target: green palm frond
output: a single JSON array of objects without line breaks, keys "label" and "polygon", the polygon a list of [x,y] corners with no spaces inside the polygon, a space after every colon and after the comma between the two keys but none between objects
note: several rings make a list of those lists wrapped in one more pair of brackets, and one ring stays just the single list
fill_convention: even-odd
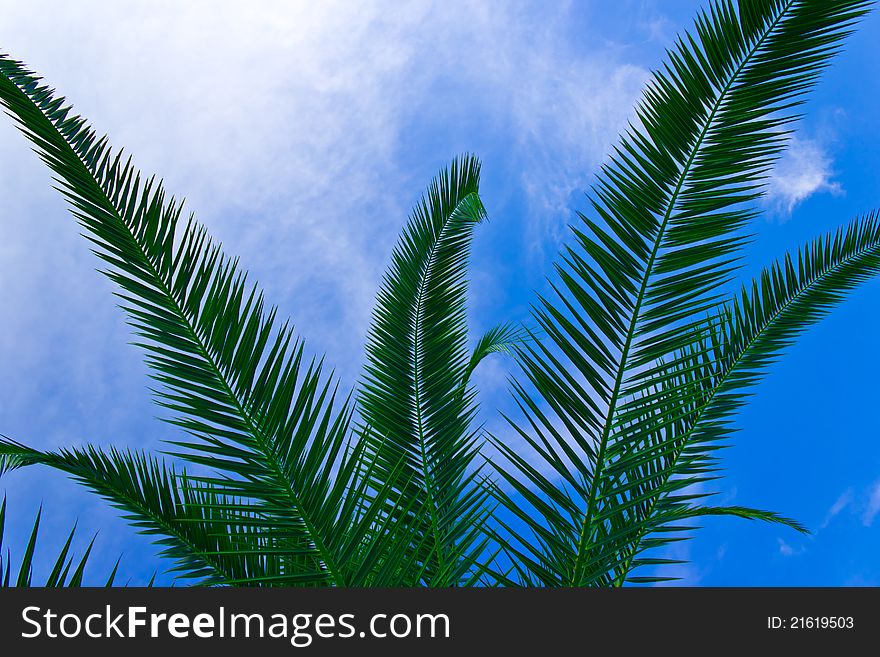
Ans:
[{"label": "green palm frond", "polygon": [[[71,549],[76,530],[75,526],[71,531],[56,558],[50,572],[42,584],[34,584],[33,566],[36,553],[39,529],[42,513],[42,507],[37,513],[21,560],[15,573],[10,551],[4,550],[3,539],[6,520],[7,501],[4,496],[0,509],[0,588],[39,586],[49,588],[75,588],[83,585],[84,572],[91,553],[94,538],[88,545],[78,561],[74,560]],[[106,581],[106,586],[112,586],[115,580],[117,570],[115,566]]]},{"label": "green palm frond", "polygon": [[[488,494],[475,461],[480,435],[469,426],[477,410],[466,381],[479,360],[468,357],[466,312],[467,264],[474,227],[486,217],[479,195],[479,160],[467,156],[457,159],[436,178],[414,210],[397,245],[377,299],[367,343],[365,372],[358,401],[365,426],[364,439],[370,451],[374,486],[401,491],[416,513],[406,523],[415,528],[413,539],[418,545],[419,580],[436,587],[460,584],[486,543],[479,528],[487,513]],[[496,348],[505,334],[495,334]]]},{"label": "green palm frond", "polygon": [[[785,126],[797,117],[793,112],[852,26],[871,3],[863,1],[774,0],[739,2],[719,0],[697,17],[695,32],[679,39],[664,68],[655,74],[638,109],[638,127],[631,127],[602,170],[591,201],[595,219],[584,215],[574,230],[575,245],[564,250],[552,298],[541,298],[533,313],[547,339],[518,347],[519,361],[539,400],[522,383],[514,386],[528,426],[515,428],[535,452],[534,458],[520,456],[512,446],[498,444],[513,465],[504,478],[533,508],[520,516],[538,543],[529,548],[527,537],[519,536],[527,562],[533,565],[532,579],[546,585],[605,585],[613,583],[622,558],[619,535],[639,486],[610,472],[620,455],[614,446],[624,433],[639,434],[633,423],[657,424],[657,407],[620,418],[630,400],[667,399],[666,414],[680,415],[699,392],[674,382],[687,363],[696,325],[723,300],[723,287],[736,269],[739,250],[747,237],[740,230],[756,212],[747,203],[758,197],[765,174],[786,142]],[[508,507],[517,513],[519,500],[508,499]]]},{"label": "green palm frond", "polygon": [[[174,565],[169,571],[183,578],[197,579],[203,584],[263,584],[279,581],[287,566],[278,556],[279,547],[273,536],[260,533],[266,520],[252,507],[248,515],[240,515],[246,507],[242,503],[187,477],[185,472],[178,472],[158,459],[139,453],[111,449],[106,453],[93,447],[47,452],[32,449],[4,438],[0,443],[0,456],[18,458],[19,467],[38,464],[64,472],[120,509],[130,524],[146,535],[158,536],[154,542],[164,547],[160,556],[174,560]],[[226,509],[233,509],[234,513],[227,514]]]},{"label": "green palm frond", "polygon": [[[339,401],[334,377],[324,375],[321,362],[307,360],[303,344],[286,322],[278,323],[276,308],[267,309],[261,291],[248,283],[236,260],[228,258],[193,218],[184,219],[182,204],[167,198],[160,182],[143,178],[120,152],[116,153],[50,89],[19,63],[0,56],[0,100],[50,168],[98,256],[110,266],[104,273],[121,287],[120,297],[161,388],[158,401],[173,413],[171,421],[186,430],[190,438],[179,443],[183,458],[219,470],[221,475],[202,477],[202,483],[225,491],[228,496],[252,501],[272,523],[268,525],[295,555],[285,569],[290,584],[358,584],[349,577],[364,568],[349,563],[361,524],[374,522],[374,513],[349,518],[341,514],[362,508],[342,501],[350,487],[357,495],[358,454],[347,449],[351,411],[348,401]],[[379,538],[367,553],[378,559]],[[246,517],[252,508],[228,510]]]},{"label": "green palm frond", "polygon": [[[801,334],[866,279],[880,273],[880,220],[874,213],[785,256],[730,299],[728,293],[767,174],[785,144],[800,104],[871,0],[711,0],[650,81],[633,122],[607,161],[555,270],[550,292],[533,305],[534,328],[505,323],[488,330],[468,350],[467,269],[474,230],[488,216],[479,195],[480,162],[470,154],[456,159],[436,177],[409,217],[377,296],[366,346],[366,364],[355,397],[349,396],[240,267],[154,178],[144,177],[21,63],[0,54],[0,102],[46,164],[112,281],[158,387],[156,398],[183,436],[167,442],[167,461],[139,452],[86,446],[52,451],[37,450],[0,436],[0,473],[41,464],[64,473],[114,505],[138,531],[153,538],[176,576],[202,585],[267,586],[616,586],[667,581],[666,566],[680,562],[661,549],[690,537],[702,517],[730,516],[806,530],[799,522],[770,511],[711,503],[733,417],[769,365]],[[504,461],[485,456],[472,375],[486,356],[514,354],[523,376],[511,380],[518,416],[508,419],[515,440],[491,439]],[[18,568],[2,555],[6,502],[0,509],[0,585],[32,586],[39,513]],[[91,548],[74,561],[71,531],[46,580],[48,586],[79,586]]]},{"label": "green palm frond", "polygon": [[462,389],[466,388],[474,371],[485,358],[493,354],[501,354],[513,356],[518,345],[532,338],[526,327],[511,323],[503,323],[488,330],[480,337],[473,348],[470,360],[465,370],[461,384]]},{"label": "green palm frond", "polygon": [[880,273],[880,223],[875,212],[801,248],[795,260],[788,255],[764,271],[734,299],[718,320],[707,324],[703,343],[693,348],[705,367],[688,369],[672,397],[678,403],[685,385],[700,392],[691,396],[693,406],[677,415],[676,421],[663,423],[650,430],[643,423],[615,444],[622,467],[614,468],[618,480],[638,481],[641,496],[628,510],[625,520],[628,531],[623,541],[627,556],[616,578],[621,584],[635,568],[645,564],[637,558],[645,550],[665,544],[664,538],[649,538],[650,530],[668,524],[666,512],[678,506],[670,496],[683,485],[690,485],[708,477],[715,466],[714,452],[731,431],[729,424],[734,412],[744,404],[750,389],[798,335],[825,316],[855,286]]}]

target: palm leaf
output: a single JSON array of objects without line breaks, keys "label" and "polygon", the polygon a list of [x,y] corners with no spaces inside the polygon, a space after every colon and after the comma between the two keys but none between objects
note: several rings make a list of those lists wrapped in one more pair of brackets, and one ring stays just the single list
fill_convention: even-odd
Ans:
[{"label": "palm leaf", "polygon": [[157,536],[155,542],[164,547],[160,556],[175,560],[170,571],[184,578],[197,579],[203,584],[259,584],[277,582],[286,565],[278,556],[279,548],[272,535],[261,532],[266,520],[252,507],[248,515],[232,515],[227,509],[242,513],[242,503],[193,480],[157,459],[140,453],[111,449],[106,453],[93,447],[47,452],[35,450],[5,438],[0,443],[0,455],[17,457],[21,467],[36,464],[44,465],[63,472],[101,496],[123,512],[126,519],[143,534]]},{"label": "palm leaf", "polygon": [[479,528],[487,513],[487,491],[474,464],[480,435],[469,427],[476,412],[472,391],[467,388],[468,376],[492,346],[498,351],[509,332],[495,332],[477,348],[483,350],[468,359],[465,305],[467,286],[467,263],[474,226],[485,219],[485,211],[478,195],[480,165],[476,158],[466,156],[456,160],[436,178],[414,210],[395,249],[377,299],[367,343],[365,372],[358,401],[365,426],[364,438],[371,456],[373,486],[400,490],[416,512],[406,523],[414,528],[413,540],[418,546],[419,580],[434,586],[450,586],[461,582],[486,543]]},{"label": "palm leaf", "polygon": [[504,475],[519,497],[507,501],[513,511],[524,497],[535,513],[523,513],[521,518],[537,541],[533,550],[521,536],[535,580],[547,585],[598,585],[614,583],[614,572],[624,554],[619,539],[627,513],[621,511],[639,491],[629,480],[607,473],[620,453],[613,448],[626,424],[635,420],[653,425],[659,421],[650,407],[622,421],[622,408],[633,400],[667,398],[666,413],[680,414],[691,403],[675,380],[687,363],[696,325],[723,300],[722,289],[737,267],[737,253],[747,238],[740,230],[755,213],[748,203],[760,195],[763,178],[785,143],[785,126],[797,117],[793,112],[852,26],[871,4],[863,1],[767,0],[737,3],[719,0],[697,17],[695,31],[680,38],[663,69],[655,74],[638,109],[638,127],[631,127],[602,170],[591,201],[594,218],[583,215],[574,230],[574,245],[564,250],[551,297],[540,299],[533,313],[547,339],[517,349],[526,379],[539,395],[540,401],[521,383],[514,387],[528,427],[515,427],[520,437],[532,447],[541,467],[501,444],[513,467]]},{"label": "palm leaf", "polygon": [[[639,433],[631,432],[615,445],[621,461],[629,454],[634,454],[623,467],[612,468],[620,489],[625,481],[640,480],[640,488],[645,492],[628,513],[627,557],[617,575],[616,583],[625,581],[631,571],[644,564],[637,556],[646,550],[664,545],[665,541],[649,538],[650,528],[664,526],[667,511],[679,505],[668,503],[672,492],[684,482],[693,483],[705,478],[714,466],[713,451],[730,433],[730,421],[735,411],[744,404],[750,390],[766,370],[801,333],[823,317],[859,284],[880,273],[880,224],[875,213],[803,246],[794,259],[788,255],[762,272],[749,286],[745,286],[717,321],[707,323],[703,346],[692,349],[705,362],[705,369],[693,368],[684,375],[686,385],[701,392],[691,396],[695,403],[673,423],[657,426],[654,431],[646,431],[644,424],[639,425]],[[672,398],[681,398],[682,392],[678,389]]]},{"label": "palm leaf", "polygon": [[[16,576],[9,549],[4,552],[3,539],[5,526],[7,502],[4,496],[0,509],[0,588],[40,586],[50,588],[58,588],[65,587],[74,588],[82,586],[84,571],[90,556],[94,539],[89,543],[80,559],[75,562],[71,550],[76,527],[72,529],[56,558],[50,572],[42,584],[34,584],[33,567],[42,512],[42,508],[37,512]],[[107,580],[107,586],[112,585],[116,572],[115,567]]]},{"label": "palm leaf", "polygon": [[515,350],[519,344],[529,340],[532,334],[525,327],[512,323],[503,323],[488,330],[478,339],[472,351],[471,357],[463,375],[461,385],[462,391],[466,388],[474,371],[485,358],[493,354],[515,355]]},{"label": "palm leaf", "polygon": [[[190,438],[178,442],[184,459],[220,470],[220,476],[202,478],[204,484],[223,490],[230,497],[253,501],[294,556],[285,570],[290,584],[354,584],[345,555],[351,554],[355,526],[371,517],[343,517],[340,512],[357,508],[341,503],[356,477],[358,458],[346,449],[351,412],[350,403],[337,399],[337,383],[323,373],[322,363],[306,359],[304,345],[286,322],[278,324],[276,308],[267,309],[261,292],[193,219],[183,219],[182,205],[167,196],[155,179],[143,179],[121,152],[115,153],[64,102],[19,63],[0,56],[0,100],[50,168],[98,256],[109,265],[105,273],[121,287],[120,297],[155,377],[162,385],[158,401],[173,413],[170,420],[184,429]],[[248,506],[227,511],[246,517],[254,510]]]}]

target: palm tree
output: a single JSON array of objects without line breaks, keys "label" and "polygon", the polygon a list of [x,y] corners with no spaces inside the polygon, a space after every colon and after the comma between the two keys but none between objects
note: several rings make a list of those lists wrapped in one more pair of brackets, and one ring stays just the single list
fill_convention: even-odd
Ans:
[{"label": "palm tree", "polygon": [[[153,177],[144,177],[20,62],[0,56],[0,100],[48,166],[114,283],[158,385],[157,402],[184,433],[165,460],[135,451],[87,447],[42,452],[6,438],[0,441],[0,471],[40,464],[63,471],[119,508],[133,525],[158,539],[178,576],[213,585],[333,586],[456,586],[483,585],[612,586],[664,579],[661,547],[691,536],[689,521],[704,515],[728,515],[784,524],[805,532],[798,522],[767,511],[703,503],[734,413],[763,372],[799,334],[880,268],[880,222],[871,214],[784,257],[734,296],[727,294],[765,176],[784,146],[797,107],[870,2],[865,0],[715,0],[684,34],[647,87],[637,115],[593,185],[591,214],[582,214],[551,278],[552,294],[535,300],[531,327],[504,323],[483,335],[469,354],[465,311],[469,249],[473,229],[487,216],[479,195],[479,162],[463,155],[439,174],[409,218],[379,292],[367,343],[366,367],[357,390],[347,395],[320,359],[308,359],[304,343],[239,266]],[[470,376],[483,358],[495,352],[514,354],[518,370],[511,386],[521,413],[509,420],[527,452],[475,426],[477,408]],[[63,548],[52,582],[65,581],[69,547]],[[20,571],[30,572],[33,540]],[[487,442],[505,458],[488,460]]]}]

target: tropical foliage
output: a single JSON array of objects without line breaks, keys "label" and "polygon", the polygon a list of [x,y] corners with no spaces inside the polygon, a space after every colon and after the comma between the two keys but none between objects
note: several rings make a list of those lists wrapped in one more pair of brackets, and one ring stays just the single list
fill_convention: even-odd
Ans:
[{"label": "tropical foliage", "polygon": [[[467,346],[467,266],[473,230],[488,216],[479,195],[480,163],[472,156],[461,156],[437,176],[408,219],[378,294],[367,341],[365,369],[355,392],[346,393],[242,269],[153,177],[146,177],[21,63],[0,55],[0,101],[47,165],[113,283],[157,383],[157,402],[184,436],[171,444],[167,461],[142,453],[88,446],[44,452],[5,438],[0,443],[0,471],[42,464],[64,472],[120,509],[128,521],[160,543],[175,575],[210,585],[334,586],[613,586],[664,579],[664,545],[691,537],[694,518],[728,515],[806,528],[773,512],[705,503],[732,418],[764,371],[799,334],[880,268],[880,221],[871,214],[786,256],[736,294],[729,294],[766,174],[784,146],[799,104],[870,2],[862,0],[716,0],[678,40],[644,92],[635,120],[603,166],[550,282],[552,293],[536,298],[528,325],[500,324]],[[516,442],[484,434],[470,375],[492,353],[511,354],[517,366],[511,380],[519,414],[508,419]],[[87,553],[71,576],[68,540],[49,578],[49,585],[80,584]],[[30,585],[36,525],[15,583]],[[11,582],[9,560],[0,567],[5,582]]]}]

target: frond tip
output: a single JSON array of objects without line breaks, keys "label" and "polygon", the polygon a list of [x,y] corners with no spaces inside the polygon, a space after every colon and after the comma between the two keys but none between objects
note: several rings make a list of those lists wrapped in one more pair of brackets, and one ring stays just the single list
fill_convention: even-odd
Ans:
[{"label": "frond tip", "polygon": [[[0,509],[0,588],[17,587],[75,588],[83,585],[84,572],[92,550],[94,538],[90,541],[79,560],[75,560],[71,550],[76,528],[75,524],[56,557],[50,571],[41,584],[34,584],[34,559],[36,554],[39,530],[42,513],[42,506],[36,516],[21,560],[18,566],[16,576],[9,550],[4,551],[3,540],[6,518],[7,501],[4,496]],[[117,570],[115,566],[106,581],[106,586],[112,586]]]},{"label": "frond tip", "polygon": [[[808,530],[785,515],[745,507],[707,504],[733,416],[770,363],[857,285],[880,272],[880,221],[875,213],[782,258],[730,300],[725,288],[737,270],[754,207],[808,90],[871,2],[862,0],[714,0],[679,39],[646,88],[637,116],[603,167],[545,294],[532,306],[534,329],[506,323],[490,329],[468,350],[467,271],[473,232],[488,217],[479,194],[480,162],[465,154],[439,173],[411,213],[379,291],[367,340],[365,369],[355,397],[341,393],[338,379],[266,301],[261,290],[154,177],[145,177],[24,65],[0,54],[0,102],[49,168],[117,291],[158,387],[156,400],[182,434],[166,453],[197,467],[184,469],[140,452],[88,446],[42,452],[0,436],[0,473],[39,464],[61,471],[107,500],[140,532],[154,536],[175,575],[209,585],[310,586],[470,586],[475,585],[606,586],[667,581],[661,569],[678,561],[656,550],[690,537],[700,516],[731,516]],[[510,420],[518,442],[494,440],[502,462],[479,460],[484,438],[471,377],[483,359],[494,353],[513,354],[525,376],[511,382],[521,418]],[[31,586],[39,513],[17,570],[0,552],[0,584]],[[48,586],[79,585],[90,550],[76,563],[71,554],[71,532],[46,581]],[[5,521],[5,499],[0,509],[0,549]]]}]

